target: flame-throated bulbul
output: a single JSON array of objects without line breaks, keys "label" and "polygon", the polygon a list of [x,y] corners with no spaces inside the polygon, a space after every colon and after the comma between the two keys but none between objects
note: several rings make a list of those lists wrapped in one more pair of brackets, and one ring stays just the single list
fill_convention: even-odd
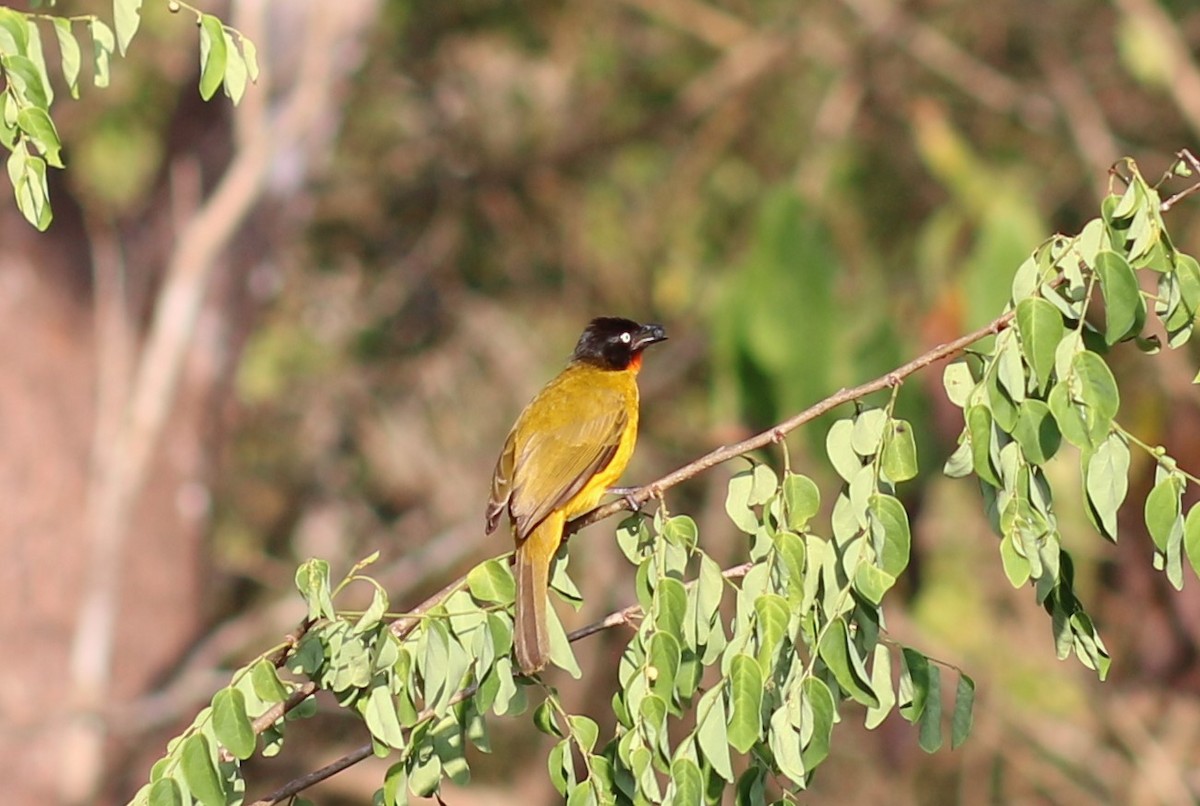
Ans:
[{"label": "flame-throated bulbul", "polygon": [[593,508],[624,471],[634,449],[638,428],[639,396],[636,380],[645,347],[668,338],[662,325],[641,325],[625,318],[603,317],[592,320],[580,336],[569,365],[543,388],[523,410],[509,434],[495,468],[486,515],[486,533],[494,531],[504,511],[509,513],[515,545],[516,599],[514,641],[517,663],[523,673],[532,674],[545,667],[550,654],[547,620],[549,568],[559,546],[565,522]]}]

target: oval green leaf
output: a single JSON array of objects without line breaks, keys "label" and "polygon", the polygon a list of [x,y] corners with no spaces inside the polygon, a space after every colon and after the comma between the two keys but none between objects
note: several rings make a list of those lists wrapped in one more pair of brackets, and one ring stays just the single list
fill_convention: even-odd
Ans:
[{"label": "oval green leaf", "polygon": [[200,21],[200,59],[201,75],[199,87],[200,94],[205,101],[210,100],[220,86],[224,78],[227,58],[224,28],[219,18],[209,14],[202,14]]},{"label": "oval green leaf", "polygon": [[1157,483],[1146,498],[1145,505],[1145,520],[1147,528],[1159,551],[1166,552],[1171,533],[1181,516],[1181,507],[1180,494],[1182,487],[1180,480],[1175,474],[1168,474]]},{"label": "oval green leaf", "polygon": [[1136,335],[1145,319],[1145,303],[1134,270],[1122,255],[1110,250],[1103,250],[1097,254],[1095,265],[1105,303],[1105,342],[1110,345],[1129,337]]},{"label": "oval green leaf", "polygon": [[213,716],[213,730],[219,742],[236,758],[244,760],[253,755],[256,743],[256,739],[251,722],[246,712],[245,697],[240,690],[226,687],[217,692],[212,700]]},{"label": "oval green leaf", "polygon": [[1038,297],[1030,297],[1020,301],[1017,307],[1016,319],[1021,349],[1027,364],[1032,368],[1038,389],[1045,390],[1055,363],[1055,354],[1065,330],[1060,313],[1050,302]]},{"label": "oval green leaf", "polygon": [[727,734],[729,745],[739,752],[747,753],[761,736],[761,707],[763,692],[763,678],[761,670],[754,658],[742,652],[733,657],[730,663],[729,684],[731,710]]},{"label": "oval green leaf", "polygon": [[919,471],[917,456],[916,444],[911,425],[905,420],[891,420],[885,437],[882,458],[882,470],[893,483],[906,481],[916,477]]},{"label": "oval green leaf", "polygon": [[226,806],[226,794],[210,750],[207,738],[202,734],[196,733],[185,739],[180,750],[180,764],[184,778],[193,797],[204,806]]},{"label": "oval green leaf", "polygon": [[803,530],[820,509],[820,491],[813,480],[803,475],[789,473],[785,476],[782,487],[786,518],[789,528],[799,531]]}]

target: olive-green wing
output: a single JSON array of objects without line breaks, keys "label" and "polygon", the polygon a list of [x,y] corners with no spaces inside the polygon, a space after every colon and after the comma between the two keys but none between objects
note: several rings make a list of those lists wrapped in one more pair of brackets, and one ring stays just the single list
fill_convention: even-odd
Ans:
[{"label": "olive-green wing", "polygon": [[611,462],[617,452],[628,421],[624,397],[615,390],[590,390],[587,399],[563,417],[553,417],[532,430],[516,449],[508,509],[515,525],[518,539],[523,539],[551,512],[569,502],[591,479]]},{"label": "olive-green wing", "polygon": [[508,506],[512,487],[515,453],[515,445],[516,429],[514,428],[509,434],[503,449],[497,461],[491,484],[491,491],[485,514],[486,529],[484,534],[491,534],[497,526],[501,516]]}]

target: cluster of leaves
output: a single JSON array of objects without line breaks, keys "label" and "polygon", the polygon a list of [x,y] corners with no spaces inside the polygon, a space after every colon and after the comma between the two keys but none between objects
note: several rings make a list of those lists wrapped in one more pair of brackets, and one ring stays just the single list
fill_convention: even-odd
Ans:
[{"label": "cluster of leaves", "polygon": [[[738,802],[759,803],[772,786],[787,800],[809,783],[815,769],[828,755],[833,727],[847,699],[866,707],[866,727],[876,728],[898,704],[901,716],[920,726],[920,745],[931,752],[942,746],[940,669],[920,652],[883,639],[882,598],[909,562],[910,532],[904,508],[894,496],[894,485],[917,475],[915,445],[908,424],[891,416],[895,396],[886,409],[867,409],[834,424],[826,440],[831,461],[846,483],[834,502],[830,536],[818,535],[810,526],[820,507],[820,491],[810,478],[785,471],[782,481],[768,465],[756,463],[732,478],[725,507],[731,519],[747,536],[749,562],[726,574],[699,546],[696,524],[687,516],[668,517],[661,507],[650,524],[638,517],[625,521],[617,536],[623,552],[637,567],[635,587],[644,617],[620,661],[620,687],[613,697],[617,733],[601,751],[594,751],[595,735],[555,725],[563,739],[550,758],[551,777],[569,803],[700,803],[716,801],[731,786]],[[969,733],[974,684],[960,672],[951,743],[957,746]],[[574,742],[585,763],[587,778],[579,776],[567,742]],[[899,676],[893,675],[893,654],[898,658]]]},{"label": "cluster of leaves", "polygon": [[[55,96],[42,42],[42,28],[52,29],[58,47],[62,78],[73,98],[78,98],[83,55],[76,29],[84,29],[91,43],[93,85],[103,88],[109,85],[112,54],[124,56],[140,25],[142,0],[113,0],[113,26],[95,15],[62,16],[23,12],[0,6],[0,75],[3,79],[3,89],[0,93],[0,144],[10,152],[6,168],[21,212],[38,230],[46,230],[52,219],[46,167],[64,168],[61,141],[50,112]],[[247,80],[255,81],[259,71],[254,43],[216,18],[173,0],[169,5],[173,12],[185,7],[195,14],[200,28],[201,94],[207,100],[223,85],[227,96],[237,103],[244,93]]]},{"label": "cluster of leaves", "polygon": [[[949,399],[964,410],[965,425],[957,448],[944,469],[953,478],[973,474],[979,479],[987,514],[998,535],[1003,566],[1014,588],[1032,583],[1037,600],[1050,613],[1058,655],[1064,658],[1073,652],[1103,679],[1111,662],[1102,640],[1074,592],[1072,557],[1063,547],[1055,513],[1053,490],[1043,469],[1065,443],[1077,448],[1087,514],[1101,536],[1117,540],[1117,514],[1127,494],[1131,443],[1147,450],[1157,464],[1157,484],[1145,503],[1145,522],[1157,548],[1155,561],[1175,587],[1182,587],[1184,543],[1194,567],[1200,572],[1200,517],[1194,508],[1184,520],[1181,497],[1188,478],[1163,449],[1146,446],[1118,424],[1119,388],[1103,356],[1120,342],[1133,342],[1147,353],[1159,350],[1158,338],[1143,338],[1150,298],[1174,349],[1188,341],[1200,303],[1200,263],[1175,249],[1162,223],[1160,197],[1129,162],[1129,184],[1122,195],[1111,194],[1103,201],[1101,217],[1091,220],[1076,237],[1055,236],[1045,243],[1020,267],[1013,279],[1011,309],[1015,326],[999,333],[990,349],[979,350],[946,366],[944,382]],[[1140,289],[1138,271],[1154,272],[1158,293],[1152,297]]]},{"label": "cluster of leaves", "polygon": [[[311,697],[304,698],[288,711],[280,707],[299,690],[299,684],[281,679],[274,664],[262,656],[233,674],[230,685],[219,690],[186,730],[168,743],[166,755],[152,767],[148,783],[139,790],[131,802],[134,806],[182,806],[193,803],[211,806],[242,802],[245,785],[240,763],[254,755],[261,734],[263,757],[276,756],[282,748],[285,721],[312,716],[317,705]],[[255,721],[264,718],[273,708],[279,716],[256,731]]]},{"label": "cluster of leaves", "polygon": [[[373,752],[381,758],[398,751],[400,758],[389,770],[376,800],[386,803],[405,802],[408,792],[425,797],[437,791],[444,778],[464,784],[470,775],[465,756],[467,740],[486,753],[491,750],[483,714],[519,714],[527,708],[526,688],[535,682],[514,676],[511,658],[514,581],[506,562],[498,559],[481,564],[422,615],[396,621],[387,617],[388,597],[379,582],[361,572],[377,558],[377,553],[357,564],[335,588],[327,561],[310,559],[297,572],[296,583],[309,608],[304,634],[281,660],[281,666],[334,696],[339,706],[356,711],[371,734]],[[254,754],[260,740],[264,757],[276,755],[283,744],[285,721],[313,714],[316,702],[301,683],[283,679],[265,654],[234,674],[230,685],[220,690],[185,732],[173,740],[132,802],[135,806],[204,805],[241,804],[246,788],[240,763]],[[349,614],[335,610],[334,599],[355,582],[372,585],[372,604],[362,613]],[[562,624],[552,618],[553,660],[579,676]],[[579,601],[561,563],[554,583],[560,592]]]},{"label": "cluster of leaves", "polygon": [[[833,424],[828,441],[831,459],[847,482],[834,507],[832,537],[820,537],[809,528],[821,505],[818,488],[809,478],[757,464],[731,479],[726,511],[747,536],[750,562],[726,573],[700,548],[694,520],[659,509],[651,520],[633,516],[618,529],[618,545],[636,567],[636,589],[643,618],[620,663],[620,688],[612,700],[618,728],[603,746],[595,720],[565,711],[550,688],[533,714],[536,726],[559,739],[549,758],[551,779],[569,803],[701,802],[732,786],[744,802],[758,802],[767,787],[803,788],[828,753],[833,725],[846,699],[865,705],[867,727],[876,727],[897,705],[904,718],[920,725],[920,744],[932,753],[943,743],[939,668],[918,651],[881,641],[882,597],[908,563],[910,533],[893,485],[917,474],[914,442],[906,422],[892,418],[890,404]],[[443,780],[467,782],[466,743],[490,751],[484,714],[515,715],[526,710],[532,680],[514,676],[511,658],[514,579],[503,557],[486,561],[420,615],[387,622],[388,598],[379,584],[361,572],[371,557],[331,589],[328,563],[313,559],[300,568],[296,582],[309,607],[309,628],[283,662],[289,671],[306,677],[364,720],[376,756],[399,754],[375,800],[388,806],[437,792]],[[238,672],[156,766],[135,804],[237,804],[245,789],[239,763],[256,751],[254,721],[296,692],[298,684],[281,682],[272,665],[261,658]],[[361,614],[338,613],[332,602],[341,590],[356,580],[373,586],[372,604]],[[960,673],[952,743],[962,742],[969,729],[974,685]],[[560,622],[551,616],[552,661],[576,677],[581,675]],[[281,709],[272,724],[260,726],[264,755],[279,752],[286,717]],[[568,576],[565,549],[557,563],[553,589],[576,603],[580,594]],[[672,721],[687,728],[674,743]],[[735,777],[735,753],[744,772]]]}]

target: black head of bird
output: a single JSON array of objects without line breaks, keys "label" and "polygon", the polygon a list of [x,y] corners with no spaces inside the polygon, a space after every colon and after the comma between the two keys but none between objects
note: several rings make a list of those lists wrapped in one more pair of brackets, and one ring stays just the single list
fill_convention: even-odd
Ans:
[{"label": "black head of bird", "polygon": [[593,365],[603,369],[621,371],[640,365],[641,353],[647,346],[668,339],[665,330],[661,325],[652,323],[643,325],[628,319],[616,317],[599,317],[591,321],[581,335],[573,353],[572,360]]}]

